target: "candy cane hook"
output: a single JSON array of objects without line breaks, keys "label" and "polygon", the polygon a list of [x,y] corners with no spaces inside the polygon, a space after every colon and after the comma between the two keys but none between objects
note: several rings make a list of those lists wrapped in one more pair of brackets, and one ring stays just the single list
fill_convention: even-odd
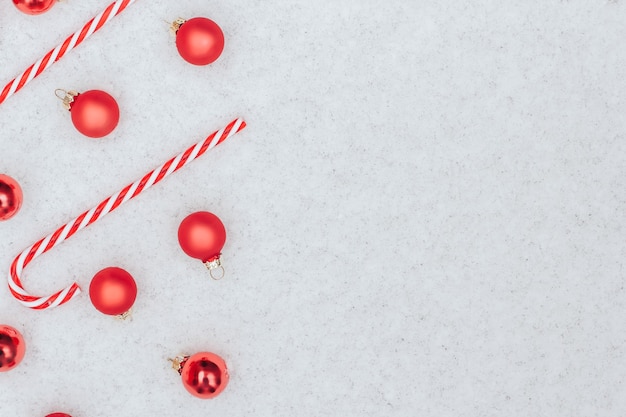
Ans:
[{"label": "candy cane hook", "polygon": [[66,288],[46,297],[33,296],[24,289],[21,279],[24,268],[37,257],[53,248],[68,239],[80,230],[92,224],[110,212],[195,159],[240,131],[246,126],[245,121],[241,119],[235,119],[225,127],[215,132],[204,140],[194,145],[144,176],[140,179],[112,195],[90,210],[85,212],[73,220],[60,227],[56,231],[41,239],[23,251],[13,260],[8,277],[8,283],[11,294],[23,305],[30,308],[40,310],[56,307],[66,303],[75,297],[80,293],[80,288],[76,282]]}]

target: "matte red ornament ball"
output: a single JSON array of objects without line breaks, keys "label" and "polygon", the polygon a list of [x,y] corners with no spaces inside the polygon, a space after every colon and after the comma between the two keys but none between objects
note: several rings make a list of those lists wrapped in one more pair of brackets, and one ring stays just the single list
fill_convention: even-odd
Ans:
[{"label": "matte red ornament ball", "polygon": [[0,372],[6,372],[15,368],[22,360],[24,358],[26,346],[22,335],[13,327],[6,325],[0,325]]},{"label": "matte red ornament ball", "polygon": [[0,221],[7,220],[15,215],[21,207],[23,200],[23,194],[20,186],[15,180],[7,175],[0,174]]},{"label": "matte red ornament ball", "polygon": [[178,230],[178,239],[181,247],[186,254],[203,262],[208,262],[218,258],[226,240],[226,231],[224,225],[218,217],[210,212],[201,211],[190,214],[181,223]]},{"label": "matte red ornament ball", "polygon": [[62,413],[53,413],[46,416],[47,417],[73,417],[68,414]]},{"label": "matte red ornament ball", "polygon": [[187,391],[198,398],[205,399],[213,398],[220,394],[227,386],[229,379],[229,373],[225,362],[219,355],[209,352],[200,352],[189,357],[182,366],[181,375],[183,384]]},{"label": "matte red ornament ball", "polygon": [[95,308],[104,314],[111,315],[120,315],[128,312],[136,300],[137,288],[135,281],[131,275],[123,269],[116,267],[108,267],[98,272],[92,279],[89,289],[89,294],[91,301]]},{"label": "matte red ornament ball", "polygon": [[72,122],[78,131],[84,135],[93,138],[100,138],[105,136],[112,132],[118,124],[120,115],[119,107],[116,101],[112,96],[105,92],[100,90],[90,90],[79,94],[74,98],[70,108]]},{"label": "matte red ornament ball", "polygon": [[195,65],[207,65],[217,60],[224,48],[224,36],[220,27],[212,20],[202,17],[195,17],[184,22],[180,27],[176,33],[176,45],[180,55],[188,62]]},{"label": "matte red ornament ball", "polygon": [[13,4],[22,12],[30,15],[36,15],[41,14],[49,10],[54,4],[57,0],[13,0]]}]

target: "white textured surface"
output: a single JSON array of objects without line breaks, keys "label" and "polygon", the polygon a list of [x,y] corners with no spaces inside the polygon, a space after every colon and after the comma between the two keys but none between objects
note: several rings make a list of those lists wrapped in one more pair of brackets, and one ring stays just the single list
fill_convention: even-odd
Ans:
[{"label": "white textured surface", "polygon": [[[27,310],[11,299],[5,284],[0,287],[0,322],[20,328],[29,343],[26,358],[17,369],[0,375],[0,416],[40,416],[61,410],[75,417],[199,416],[427,416],[622,416],[626,407],[624,255],[626,148],[626,4],[622,1],[405,1],[241,2],[185,0],[162,2],[141,0],[0,107],[0,171],[19,180],[26,198],[19,216],[0,224],[0,262],[3,272],[22,249],[238,115],[247,120],[248,129],[36,261],[26,270],[24,284],[32,292],[45,294],[77,280],[86,290],[94,273],[106,266],[121,266],[133,274],[140,288],[132,322],[119,322],[97,313],[86,295],[47,313]],[[109,2],[88,0],[59,3],[44,16],[23,16],[7,0],[0,5],[0,77],[8,81],[104,8]],[[177,225],[189,212],[206,209],[222,217],[229,235],[223,254],[228,276],[221,282],[211,282],[201,264],[183,255],[176,240]],[[113,135],[97,142],[80,136],[53,93],[55,88],[106,90],[118,99],[123,119]],[[212,67],[194,67],[179,59],[166,23],[178,17],[208,16],[222,26],[227,40],[225,53]],[[204,401],[188,396],[166,358],[207,349],[224,356],[231,370],[230,386],[216,400]]]}]

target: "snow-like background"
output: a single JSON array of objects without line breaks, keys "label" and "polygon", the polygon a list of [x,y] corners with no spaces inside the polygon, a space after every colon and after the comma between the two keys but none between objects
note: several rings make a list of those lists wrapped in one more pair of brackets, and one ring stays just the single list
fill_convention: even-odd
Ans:
[{"label": "snow-like background", "polygon": [[[26,337],[28,351],[20,367],[0,375],[0,416],[38,417],[59,410],[77,417],[204,416],[623,416],[626,412],[626,299],[624,261],[626,253],[626,2],[618,0],[434,1],[408,0],[268,1],[140,0],[0,107],[0,171],[19,181],[26,197],[19,215],[0,224],[0,268],[5,272],[19,251],[239,115],[249,123],[244,131],[39,259],[26,269],[24,284],[33,294],[46,295],[76,280],[86,290],[93,275],[106,266],[119,266],[132,273],[140,287],[132,321],[119,322],[94,310],[86,294],[53,311],[38,312],[22,308],[0,285],[0,322],[18,328]],[[7,0],[0,3],[0,76],[4,84],[108,5],[104,0],[67,0],[40,17],[23,15]],[[201,263],[183,255],[175,235],[182,218],[199,209],[213,212],[223,220],[229,235],[223,253],[227,277],[212,282]],[[80,136],[54,94],[54,89],[105,89],[119,101],[122,121],[112,135],[99,141]],[[226,359],[232,376],[228,388],[217,399],[204,401],[188,395],[166,358],[206,349]],[[210,17],[221,26],[227,39],[224,53],[214,65],[194,68],[178,56],[167,22],[197,16]]]}]

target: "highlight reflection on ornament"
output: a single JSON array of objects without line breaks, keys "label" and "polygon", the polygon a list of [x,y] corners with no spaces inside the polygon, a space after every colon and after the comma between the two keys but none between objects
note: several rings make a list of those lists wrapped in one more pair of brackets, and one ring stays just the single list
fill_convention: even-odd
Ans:
[{"label": "highlight reflection on ornament", "polygon": [[[184,219],[179,226],[178,233],[178,237],[179,243],[184,252],[191,257],[196,258],[201,260],[209,270],[211,275],[215,279],[221,279],[224,275],[224,269],[221,264],[221,252],[226,240],[226,231],[224,226],[220,219],[214,214],[204,211],[200,211],[191,214]],[[221,269],[221,275],[214,274],[215,269]]]},{"label": "highlight reflection on ornament", "polygon": [[6,372],[15,368],[22,360],[24,358],[26,346],[22,335],[13,327],[6,325],[0,325],[0,372]]},{"label": "highlight reflection on ornament", "polygon": [[224,48],[224,36],[220,27],[212,20],[202,17],[197,17],[187,20],[180,18],[175,21],[171,26],[172,30],[176,35],[176,46],[181,57],[191,64],[200,66],[212,63],[218,59]]},{"label": "highlight reflection on ornament", "polygon": [[174,359],[170,359],[174,368],[181,376],[184,387],[191,394],[196,397],[203,399],[210,399],[215,397],[221,393],[227,386],[229,379],[229,373],[225,362],[219,355],[209,352],[201,352],[190,356],[179,356]]},{"label": "highlight reflection on ornament", "polygon": [[136,299],[137,291],[137,287],[135,281],[131,275],[123,269],[116,267],[108,267],[98,272],[93,278],[90,284],[89,290],[89,294],[91,301],[95,308],[104,314],[117,316],[123,319],[127,318],[130,314],[130,310]]},{"label": "highlight reflection on ornament", "polygon": [[20,210],[23,200],[23,194],[20,186],[15,180],[7,175],[0,174],[0,221],[7,220],[14,216]]}]

